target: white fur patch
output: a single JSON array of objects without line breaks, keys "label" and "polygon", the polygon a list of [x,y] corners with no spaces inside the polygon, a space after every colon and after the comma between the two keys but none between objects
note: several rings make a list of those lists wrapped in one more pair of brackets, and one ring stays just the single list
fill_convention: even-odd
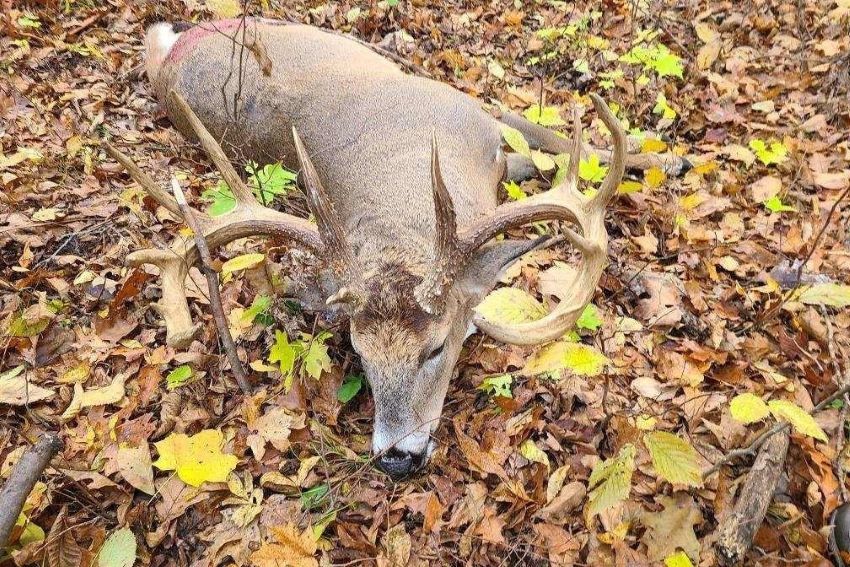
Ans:
[{"label": "white fur patch", "polygon": [[170,23],[161,22],[153,25],[148,28],[145,38],[145,45],[146,49],[145,60],[146,71],[151,81],[155,80],[161,66],[171,49],[178,39],[180,34],[174,32]]}]

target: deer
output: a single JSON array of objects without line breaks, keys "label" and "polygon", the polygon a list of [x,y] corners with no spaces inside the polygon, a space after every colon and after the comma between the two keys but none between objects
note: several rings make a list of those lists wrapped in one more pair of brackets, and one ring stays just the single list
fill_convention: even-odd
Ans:
[{"label": "deer", "polygon": [[[610,151],[590,149],[583,141],[579,109],[572,112],[572,139],[563,138],[516,115],[491,116],[474,98],[444,83],[404,73],[396,64],[357,41],[307,25],[249,17],[184,27],[167,23],[154,24],[146,34],[145,67],[154,92],[178,132],[200,143],[233,192],[238,206],[221,218],[195,212],[210,249],[253,235],[281,236],[320,261],[319,291],[326,308],[347,317],[352,348],[359,356],[374,399],[375,414],[371,448],[378,467],[396,481],[422,469],[430,458],[448,387],[466,339],[477,330],[507,344],[535,345],[557,340],[570,329],[592,298],[608,260],[604,216],[627,167],[662,166],[674,172],[688,167],[685,160],[666,165],[658,156],[629,156],[627,136],[619,121],[598,95],[590,94],[595,110],[614,140]],[[539,320],[510,325],[484,317],[474,309],[498,284],[506,269],[523,255],[555,241],[570,244],[581,257],[557,307]],[[189,345],[200,328],[193,321],[186,294],[186,273],[199,260],[195,243],[179,240],[168,249],[137,250],[126,258],[130,265],[152,264],[159,268],[162,298],[155,306],[165,323],[167,344],[180,348]],[[566,179],[549,190],[518,201],[499,203],[500,181],[524,175],[529,166],[523,157],[503,151],[502,124],[518,128],[534,148],[570,155]],[[246,158],[262,163],[279,162],[295,170],[315,222],[260,205],[230,160]],[[107,150],[157,202],[178,218],[183,215],[175,199],[115,147]],[[593,197],[579,189],[578,161],[589,152],[598,153],[610,168]],[[539,221],[554,221],[558,237],[496,238]]]}]

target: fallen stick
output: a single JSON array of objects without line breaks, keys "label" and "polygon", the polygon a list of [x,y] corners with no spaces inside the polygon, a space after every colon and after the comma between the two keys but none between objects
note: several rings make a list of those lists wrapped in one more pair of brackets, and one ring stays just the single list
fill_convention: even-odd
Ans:
[{"label": "fallen stick", "polygon": [[241,390],[247,395],[251,394],[252,389],[237,352],[223,309],[219,287],[219,277],[212,265],[212,258],[205,237],[192,209],[188,204],[177,179],[172,175],[171,180],[172,190],[182,216],[193,232],[194,238],[201,262],[201,270],[204,274],[208,283],[210,306],[213,313],[218,335],[230,363],[235,378]]},{"label": "fallen stick", "polygon": [[50,433],[44,433],[35,444],[26,450],[18,462],[13,468],[7,481],[0,492],[0,549],[5,548],[17,520],[27,498],[44,470],[62,447],[62,442],[56,434]]},{"label": "fallen stick", "polygon": [[762,523],[774,493],[778,481],[783,470],[790,439],[790,432],[785,428],[782,434],[771,436],[763,445],[739,492],[740,496],[731,513],[724,517],[717,529],[718,538],[715,547],[715,552],[720,563],[728,566],[741,564],[752,545],[754,535]]}]

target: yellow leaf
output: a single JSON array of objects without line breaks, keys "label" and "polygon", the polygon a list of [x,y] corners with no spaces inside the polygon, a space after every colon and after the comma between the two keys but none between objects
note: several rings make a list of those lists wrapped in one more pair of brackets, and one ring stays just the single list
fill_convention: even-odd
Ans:
[{"label": "yellow leaf", "polygon": [[693,567],[693,564],[685,552],[679,551],[665,558],[665,567]]},{"label": "yellow leaf", "polygon": [[34,403],[51,397],[56,394],[52,391],[38,386],[30,382],[25,371],[25,366],[21,365],[0,374],[0,404],[5,404],[21,406]]},{"label": "yellow leaf", "polygon": [[660,431],[656,431],[645,434],[643,441],[650,453],[655,470],[661,477],[672,483],[698,487],[702,485],[702,478],[697,459],[697,452],[690,443],[671,433]]},{"label": "yellow leaf", "polygon": [[542,348],[531,357],[522,371],[525,375],[531,375],[567,369],[578,375],[595,376],[601,373],[610,361],[603,354],[592,347],[584,344],[560,341],[553,343]]},{"label": "yellow leaf", "polygon": [[624,195],[629,194],[640,192],[644,186],[639,182],[630,180],[626,180],[621,183],[618,188],[618,194]]},{"label": "yellow leaf", "polygon": [[834,283],[822,283],[813,285],[803,290],[796,299],[799,301],[806,304],[831,306],[841,308],[850,306],[850,285],[845,285]]},{"label": "yellow leaf", "polygon": [[319,565],[314,556],[317,550],[317,545],[310,528],[299,533],[298,529],[292,522],[284,525],[272,527],[270,531],[276,541],[265,544],[252,554],[250,558],[252,564],[258,567],[315,567]]},{"label": "yellow leaf", "polygon": [[643,139],[641,146],[641,153],[651,153],[662,152],[667,149],[667,145],[664,141],[650,138]]},{"label": "yellow leaf", "polygon": [[543,451],[531,439],[527,439],[520,447],[520,452],[523,457],[532,462],[536,462],[545,465],[548,471],[550,464],[547,454]]},{"label": "yellow leaf", "polygon": [[626,444],[620,451],[617,457],[600,462],[595,466],[588,481],[588,486],[591,490],[585,510],[585,517],[588,521],[595,515],[615,505],[628,497],[631,487],[631,480],[635,467],[634,461],[635,449],[632,444]]},{"label": "yellow leaf", "polygon": [[643,414],[637,417],[635,421],[635,424],[638,429],[645,431],[650,431],[654,429],[657,422],[657,418]]},{"label": "yellow leaf", "polygon": [[239,0],[206,0],[206,6],[216,17],[222,19],[233,18],[241,14],[242,10]]},{"label": "yellow leaf", "polygon": [[730,403],[730,408],[731,416],[736,420],[745,424],[756,422],[761,420],[769,414],[769,409],[766,403],[759,397],[751,393],[745,393],[735,396]]},{"label": "yellow leaf", "polygon": [[224,440],[222,432],[218,430],[204,430],[191,437],[184,434],[171,434],[162,441],[155,443],[160,458],[152,464],[161,470],[176,470],[178,477],[190,486],[199,487],[205,482],[225,482],[230,474],[236,467],[238,460],[236,456],[223,453],[221,449]]},{"label": "yellow leaf", "polygon": [[503,124],[501,126],[502,137],[511,149],[520,154],[526,157],[531,157],[531,151],[528,143],[523,134],[518,130]]},{"label": "yellow leaf", "polygon": [[686,211],[689,211],[694,209],[709,199],[709,195],[702,191],[698,191],[698,192],[679,198],[679,204],[682,209]]},{"label": "yellow leaf", "polygon": [[117,403],[123,399],[125,394],[125,375],[117,375],[111,384],[105,387],[85,391],[80,383],[74,383],[74,394],[70,404],[61,417],[64,422],[74,418],[82,409],[87,407],[107,405]]},{"label": "yellow leaf", "polygon": [[539,319],[546,315],[546,309],[533,297],[523,290],[507,287],[498,289],[492,292],[475,308],[476,312],[489,322],[500,324],[513,324],[531,322]]},{"label": "yellow leaf", "polygon": [[660,186],[666,179],[666,175],[660,168],[656,167],[652,167],[644,172],[644,181],[648,187],[654,189]]},{"label": "yellow leaf", "polygon": [[810,414],[798,406],[786,400],[771,400],[768,404],[769,409],[776,418],[789,422],[797,432],[814,438],[824,442],[828,441],[827,437],[825,433]]},{"label": "yellow leaf", "polygon": [[223,276],[234,272],[251,268],[260,264],[265,259],[265,255],[260,253],[251,253],[238,256],[224,262],[220,270]]},{"label": "yellow leaf", "polygon": [[555,169],[556,165],[554,160],[548,155],[536,150],[531,152],[531,158],[536,168],[541,171],[550,171]]}]

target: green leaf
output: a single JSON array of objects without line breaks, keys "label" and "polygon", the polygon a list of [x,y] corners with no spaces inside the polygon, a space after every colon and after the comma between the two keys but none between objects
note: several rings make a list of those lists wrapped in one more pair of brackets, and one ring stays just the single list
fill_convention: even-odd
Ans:
[{"label": "green leaf", "polygon": [[525,375],[533,375],[567,369],[578,375],[593,376],[601,374],[606,365],[610,362],[608,358],[591,346],[579,343],[560,341],[543,347],[534,354],[528,361],[522,371]]},{"label": "green leaf", "polygon": [[503,139],[514,151],[526,157],[531,157],[531,152],[529,144],[522,133],[518,130],[507,125],[501,124],[500,126]]},{"label": "green leaf", "polygon": [[659,43],[658,52],[651,64],[651,68],[656,71],[659,77],[674,76],[681,78],[683,77],[683,67],[681,58],[676,55],[665,46]]},{"label": "green leaf", "polygon": [[697,452],[690,443],[671,433],[660,431],[654,431],[645,434],[643,440],[651,456],[654,467],[659,476],[674,484],[682,484],[697,487],[702,486],[702,478],[697,458]]},{"label": "green leaf", "polygon": [[597,307],[592,304],[588,304],[576,322],[577,328],[592,331],[596,331],[601,327],[602,323]]},{"label": "green leaf", "polygon": [[836,283],[823,283],[819,284],[815,284],[802,290],[796,300],[806,304],[815,305],[822,305],[842,308],[850,306],[850,285],[844,285]]},{"label": "green leaf", "polygon": [[636,450],[632,444],[626,444],[620,451],[617,457],[600,462],[594,467],[588,482],[588,486],[591,490],[588,499],[588,503],[585,509],[585,517],[590,519],[597,514],[612,507],[627,498],[630,492],[632,475],[635,469],[634,459]]},{"label": "green leaf", "polygon": [[311,510],[320,506],[323,502],[330,489],[329,483],[322,483],[311,488],[301,493],[300,498],[301,505],[304,510]]},{"label": "green leaf", "polygon": [[653,113],[662,115],[662,118],[672,120],[676,118],[677,114],[673,108],[669,106],[667,99],[663,92],[658,92],[656,99],[656,104],[653,109]]},{"label": "green leaf", "polygon": [[788,212],[796,212],[797,210],[795,207],[784,204],[779,196],[780,195],[775,195],[765,200],[761,203],[769,210],[773,213]]},{"label": "green leaf", "polygon": [[394,7],[398,6],[400,0],[386,0],[389,7]]},{"label": "green leaf", "polygon": [[98,567],[132,567],[136,561],[137,557],[137,541],[132,531],[128,528],[123,528],[112,533],[106,540],[98,553],[97,562]]},{"label": "green leaf", "polygon": [[359,392],[362,388],[364,383],[364,378],[362,374],[351,374],[345,377],[344,381],[340,386],[337,393],[337,400],[344,404],[352,400]]},{"label": "green leaf", "polygon": [[584,159],[580,160],[579,167],[579,177],[583,180],[597,183],[602,181],[607,173],[609,167],[601,165],[599,155],[595,154],[590,154],[587,160]]},{"label": "green leaf", "polygon": [[206,210],[207,214],[213,217],[221,216],[230,212],[236,207],[236,199],[228,185],[221,180],[215,187],[203,191],[200,198],[210,203]]},{"label": "green leaf", "polygon": [[523,189],[517,183],[513,181],[505,182],[503,184],[509,198],[513,200],[519,200],[523,199],[527,197],[527,195]]},{"label": "green leaf", "polygon": [[824,442],[828,441],[827,436],[811,415],[801,408],[791,402],[784,400],[771,400],[768,404],[770,411],[777,418],[789,422],[797,432],[814,438]]},{"label": "green leaf", "polygon": [[538,104],[534,104],[523,112],[524,117],[536,124],[547,127],[566,125],[566,123],[561,117],[558,108],[553,106],[544,106],[542,109]]},{"label": "green leaf", "polygon": [[532,462],[536,462],[545,465],[548,471],[550,464],[547,454],[537,446],[533,440],[527,439],[520,447],[520,453],[523,457]]},{"label": "green leaf", "polygon": [[262,295],[257,295],[253,301],[250,307],[244,311],[242,318],[244,321],[251,322],[260,322],[256,320],[268,311],[272,303],[271,297]]},{"label": "green leaf", "polygon": [[303,367],[307,375],[317,380],[320,379],[322,371],[330,370],[332,366],[331,360],[328,354],[328,347],[325,343],[332,335],[328,332],[323,332],[314,337],[305,334],[303,341],[305,345],[303,353]]},{"label": "green leaf", "polygon": [[300,345],[290,343],[287,334],[279,330],[275,330],[275,341],[270,350],[268,358],[269,363],[278,363],[280,371],[284,379],[284,386],[287,391],[291,386],[294,375],[295,364],[296,360],[304,348]]},{"label": "green leaf", "polygon": [[665,558],[664,562],[666,567],[694,567],[690,559],[686,553],[682,551],[679,551]]},{"label": "green leaf", "polygon": [[535,321],[546,315],[546,309],[533,297],[523,290],[507,287],[492,291],[475,309],[476,312],[490,322],[497,324],[515,324]]},{"label": "green leaf", "polygon": [[735,396],[730,403],[730,408],[731,416],[736,420],[742,423],[747,424],[759,421],[765,418],[769,413],[768,405],[759,397],[751,393],[745,393]]},{"label": "green leaf", "polygon": [[787,149],[783,143],[775,140],[767,142],[757,138],[751,140],[748,145],[754,152],[759,160],[765,165],[779,164],[787,160]]},{"label": "green leaf", "polygon": [[490,395],[509,398],[512,398],[512,388],[513,376],[510,374],[502,374],[485,378],[479,386],[479,388]]},{"label": "green leaf", "polygon": [[249,253],[237,256],[224,262],[221,268],[221,274],[225,275],[257,266],[265,259],[265,254],[259,253]]},{"label": "green leaf", "polygon": [[297,174],[286,168],[280,163],[268,164],[260,168],[257,163],[249,161],[246,167],[246,171],[249,175],[249,183],[255,195],[261,203],[267,205],[272,203],[276,197],[288,194],[295,186]]},{"label": "green leaf", "polygon": [[183,364],[168,373],[166,377],[167,387],[168,390],[173,390],[187,383],[191,379],[194,374],[193,369],[187,364]]}]

